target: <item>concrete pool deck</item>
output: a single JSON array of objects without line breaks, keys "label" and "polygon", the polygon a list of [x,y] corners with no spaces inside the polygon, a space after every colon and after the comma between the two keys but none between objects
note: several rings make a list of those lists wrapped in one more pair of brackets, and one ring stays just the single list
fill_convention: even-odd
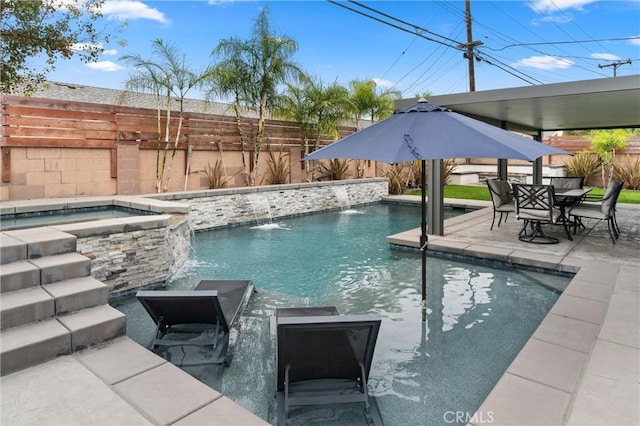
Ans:
[{"label": "concrete pool deck", "polygon": [[[609,237],[606,223],[591,221],[586,222],[586,228],[573,237],[573,242],[567,239],[562,227],[545,227],[545,232],[560,239],[560,244],[540,245],[521,242],[516,238],[522,225],[512,214],[506,223],[489,231],[492,215],[491,207],[450,219],[445,223],[444,236],[429,236],[429,252],[469,258],[476,258],[576,274],[556,303],[475,414],[465,419],[469,424],[554,425],[640,425],[640,206],[618,204],[618,220],[621,230],[621,236],[614,245]],[[416,229],[388,237],[389,243],[418,247],[420,229]],[[482,207],[483,203],[447,199],[444,204],[465,207]],[[416,197],[391,197],[394,201],[417,202]]]},{"label": "concrete pool deck", "polygon": [[[640,303],[640,207],[619,204],[618,217],[622,234],[616,245],[612,244],[604,224],[592,224],[569,242],[559,229],[551,230],[560,237],[560,244],[545,246],[522,243],[516,238],[520,225],[514,217],[490,232],[491,208],[483,209],[445,222],[445,236],[430,236],[429,250],[451,255],[510,263],[577,274],[529,341],[476,413],[468,413],[463,421],[473,424],[640,424],[640,386]],[[199,381],[124,336],[104,344],[7,375],[1,378],[0,424],[266,424],[262,420]],[[389,243],[417,247],[419,228],[389,237]],[[471,207],[486,207],[486,203],[446,200],[447,204]],[[416,202],[419,197],[388,197],[393,201]]]}]

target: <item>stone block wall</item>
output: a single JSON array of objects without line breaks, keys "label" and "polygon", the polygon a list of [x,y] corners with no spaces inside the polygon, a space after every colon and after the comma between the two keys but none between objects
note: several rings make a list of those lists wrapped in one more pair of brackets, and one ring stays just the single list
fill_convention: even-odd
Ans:
[{"label": "stone block wall", "polygon": [[192,233],[184,216],[159,215],[134,217],[129,224],[124,218],[55,226],[55,228],[77,236],[77,251],[91,259],[91,275],[96,279],[109,285],[111,295],[122,295],[130,293],[142,287],[166,282],[175,270],[185,263],[191,248],[191,237]]},{"label": "stone block wall", "polygon": [[226,226],[250,223],[265,223],[273,219],[308,214],[321,211],[345,208],[356,205],[378,202],[388,194],[388,180],[381,178],[366,179],[267,186],[248,188],[224,189],[158,195],[153,198],[167,199],[191,205],[188,215],[191,228],[196,231]]}]

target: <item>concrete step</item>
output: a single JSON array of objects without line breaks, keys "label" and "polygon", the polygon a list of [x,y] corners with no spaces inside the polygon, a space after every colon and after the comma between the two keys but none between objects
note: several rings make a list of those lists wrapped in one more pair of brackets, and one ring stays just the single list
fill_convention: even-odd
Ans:
[{"label": "concrete step", "polygon": [[55,307],[54,298],[42,288],[38,287],[31,288],[4,293],[0,301],[0,328],[1,330],[51,318],[55,315]]},{"label": "concrete step", "polygon": [[74,352],[104,341],[117,337],[126,335],[126,317],[123,313],[108,305],[102,305],[96,307],[85,309],[66,315],[57,317],[58,321],[68,329],[71,333],[72,351]]},{"label": "concrete step", "polygon": [[0,264],[6,264],[27,259],[27,244],[20,240],[10,236],[3,232],[4,233],[0,233]]},{"label": "concrete step", "polygon": [[44,285],[42,288],[54,298],[55,306],[55,314],[59,315],[76,311],[82,309],[102,305],[108,303],[109,286],[89,276],[85,277],[71,279]]},{"label": "concrete step", "polygon": [[30,260],[30,262],[40,269],[40,280],[41,286],[59,281],[89,276],[91,275],[91,260],[81,254],[73,252],[64,254],[53,255]]},{"label": "concrete step", "polygon": [[19,290],[40,285],[40,269],[28,261],[24,260],[22,261],[16,261],[12,263],[3,264],[0,270],[0,292],[3,293],[16,290]]},{"label": "concrete step", "polygon": [[0,331],[0,375],[5,375],[52,359],[58,356],[71,353],[71,333],[59,322],[55,318],[45,321],[25,325],[6,330]]},{"label": "concrete step", "polygon": [[[22,259],[34,259],[46,256],[51,256],[65,253],[76,252],[76,236],[47,227],[40,227],[27,229],[11,231],[7,231],[2,234],[7,237],[6,246],[7,253],[10,257],[5,260],[5,246],[4,237],[0,242],[2,245],[2,263],[8,263],[17,260],[15,256],[25,255]],[[13,240],[16,240],[26,245],[26,254],[23,253],[23,250],[18,248]]]}]

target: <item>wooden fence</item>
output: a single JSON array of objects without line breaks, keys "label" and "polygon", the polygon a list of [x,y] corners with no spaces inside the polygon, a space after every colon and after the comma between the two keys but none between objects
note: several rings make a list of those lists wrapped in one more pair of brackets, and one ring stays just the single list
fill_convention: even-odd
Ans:
[{"label": "wooden fence", "polygon": [[[2,172],[1,200],[124,194],[140,194],[156,192],[157,155],[167,143],[173,148],[180,115],[172,110],[169,126],[169,141],[158,141],[158,133],[165,134],[166,119],[164,110],[160,121],[156,110],[116,105],[2,95],[0,157],[0,168]],[[209,181],[203,171],[209,166],[220,163],[230,186],[246,186],[247,178],[242,174],[244,161],[248,172],[252,172],[254,143],[257,130],[257,118],[242,117],[240,123],[245,140],[244,160],[235,116],[185,112],[169,182],[168,191],[208,189]],[[257,184],[269,183],[269,153],[287,156],[289,183],[308,181],[310,175],[301,159],[304,154],[303,137],[300,127],[290,122],[267,119],[264,144],[258,167]],[[372,162],[351,162],[350,177],[384,176],[383,164]],[[571,153],[589,149],[589,142],[579,137],[552,137],[546,141]],[[629,154],[633,161],[640,156],[640,137],[635,136],[625,151],[620,152],[617,158],[623,162]],[[566,159],[562,156],[544,157],[543,162],[562,165]],[[344,126],[339,129],[341,137],[356,131],[355,127]],[[186,174],[189,149],[191,150],[190,173]],[[481,163],[494,160],[480,159],[467,161]],[[332,141],[323,139],[320,146]],[[319,178],[316,169],[312,178]]]},{"label": "wooden fence", "polygon": [[[2,200],[67,196],[127,194],[155,192],[156,153],[168,144],[172,150],[178,133],[179,113],[172,110],[169,122],[168,141],[164,140],[166,121],[165,110],[158,121],[158,111],[132,107],[14,96],[2,96],[2,157]],[[246,178],[240,175],[243,162],[237,122],[234,116],[186,112],[182,121],[168,191],[183,190],[188,153],[191,149],[190,170],[198,176],[189,178],[188,189],[203,189],[208,187],[208,180],[201,170],[222,160],[226,173],[233,178],[229,186],[246,185]],[[304,165],[299,161],[304,154],[303,137],[300,127],[290,121],[266,120],[265,139],[259,163],[258,183],[268,181],[269,150],[276,156],[288,154],[289,178],[292,183],[305,181]],[[248,172],[252,172],[254,145],[258,124],[255,118],[241,117],[241,126],[245,142],[244,151]],[[355,131],[355,127],[342,126],[339,131],[342,137]],[[324,139],[319,142],[323,145],[332,141]],[[159,129],[163,140],[158,140]]]}]

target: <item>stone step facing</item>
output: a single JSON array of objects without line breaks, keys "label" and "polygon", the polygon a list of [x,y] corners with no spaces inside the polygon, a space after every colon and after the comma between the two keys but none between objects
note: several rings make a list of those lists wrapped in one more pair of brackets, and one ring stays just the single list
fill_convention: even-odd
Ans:
[{"label": "stone step facing", "polygon": [[40,269],[40,284],[44,285],[60,281],[76,278],[90,276],[91,274],[91,260],[85,256],[74,252],[73,253],[59,254],[30,260],[28,261]]},{"label": "stone step facing", "polygon": [[76,252],[76,237],[47,227],[24,230],[19,230],[0,233],[0,289],[2,293],[0,300],[0,375],[7,374],[126,334],[126,316],[108,305],[109,286],[91,277],[91,260]]},{"label": "stone step facing", "polygon": [[126,334],[126,319],[125,315],[108,305],[101,305],[65,315],[4,330],[0,334],[2,344],[0,354],[0,375],[5,375],[46,361],[62,355],[67,355],[79,350]]},{"label": "stone step facing", "polygon": [[108,286],[92,277],[81,277],[45,285],[4,293],[0,302],[0,328],[5,329],[51,318],[55,316],[79,310],[104,304],[108,301]]},{"label": "stone step facing", "polygon": [[48,227],[34,228],[3,232],[0,236],[0,263],[4,264],[27,259],[33,259],[60,254],[76,252],[76,236]]},{"label": "stone step facing", "polygon": [[40,285],[40,269],[35,265],[25,260],[21,260],[11,263],[3,264],[0,270],[0,292],[3,293],[16,290],[19,290]]}]

